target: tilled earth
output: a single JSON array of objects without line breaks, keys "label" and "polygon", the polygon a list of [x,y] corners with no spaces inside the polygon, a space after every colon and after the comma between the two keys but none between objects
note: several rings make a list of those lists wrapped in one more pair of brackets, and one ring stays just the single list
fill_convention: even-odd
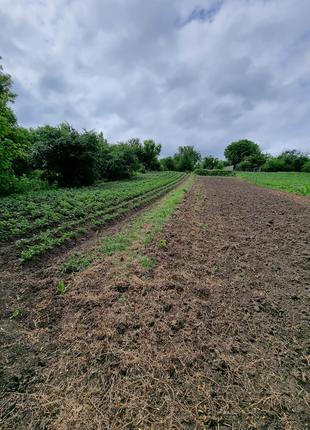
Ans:
[{"label": "tilled earth", "polygon": [[[7,355],[2,378],[3,396],[0,414],[1,428],[68,430],[105,429],[214,429],[305,430],[310,428],[310,316],[309,309],[310,287],[310,200],[256,186],[231,178],[199,178],[159,235],[143,252],[156,263],[149,273],[135,263],[126,265],[126,254],[99,263],[77,275],[69,292],[62,297],[53,292],[47,280],[41,281],[39,273],[32,294],[28,292],[28,312],[20,322],[11,321],[1,330],[10,334],[14,341],[7,336]],[[24,357],[22,371],[12,370],[22,353]]]}]

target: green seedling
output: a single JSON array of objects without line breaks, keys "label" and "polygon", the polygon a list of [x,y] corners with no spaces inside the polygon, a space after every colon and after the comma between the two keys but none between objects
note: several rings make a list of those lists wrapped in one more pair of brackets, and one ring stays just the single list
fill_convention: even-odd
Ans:
[{"label": "green seedling", "polygon": [[15,309],[14,309],[10,317],[10,320],[16,319],[17,317],[21,316],[22,312],[21,309],[17,308]]},{"label": "green seedling", "polygon": [[159,242],[159,247],[162,248],[166,248],[167,246],[167,241],[165,239],[161,239]]},{"label": "green seedling", "polygon": [[148,257],[144,256],[143,258],[142,256],[140,263],[142,268],[150,272],[153,270],[154,266],[154,262],[150,259]]},{"label": "green seedling", "polygon": [[123,304],[127,302],[128,300],[128,296],[124,294],[122,295],[118,298],[118,302],[120,303],[124,303]]},{"label": "green seedling", "polygon": [[71,256],[63,265],[61,270],[65,273],[72,273],[81,271],[87,268],[91,263],[92,260],[89,256],[89,258],[81,256]]},{"label": "green seedling", "polygon": [[208,228],[208,224],[202,223],[200,225],[199,223],[199,228],[203,230],[207,230]]},{"label": "green seedling", "polygon": [[63,295],[64,294],[66,293],[67,289],[67,288],[63,280],[59,282],[57,286],[58,292]]}]

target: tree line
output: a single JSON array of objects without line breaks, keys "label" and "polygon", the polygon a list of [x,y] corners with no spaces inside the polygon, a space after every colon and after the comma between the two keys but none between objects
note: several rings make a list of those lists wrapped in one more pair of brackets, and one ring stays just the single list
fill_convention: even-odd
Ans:
[{"label": "tree line", "polygon": [[45,125],[40,127],[27,129],[19,126],[11,105],[17,96],[12,91],[12,81],[11,76],[5,73],[0,64],[0,195],[5,195],[16,192],[39,189],[53,185],[71,187],[89,185],[100,179],[111,180],[118,180],[132,177],[138,172],[145,172],[151,170],[162,170],[193,171],[197,169],[222,169],[231,164],[238,170],[293,171],[303,171],[310,172],[310,159],[308,155],[295,151],[286,151],[277,157],[273,157],[263,153],[257,144],[248,140],[234,142],[227,146],[224,153],[226,160],[221,160],[211,155],[204,157],[192,146],[180,146],[175,155],[159,159],[162,146],[151,139],[141,142],[137,137],[115,144],[109,143],[101,133],[86,130],[79,132],[66,122],[57,126]]}]

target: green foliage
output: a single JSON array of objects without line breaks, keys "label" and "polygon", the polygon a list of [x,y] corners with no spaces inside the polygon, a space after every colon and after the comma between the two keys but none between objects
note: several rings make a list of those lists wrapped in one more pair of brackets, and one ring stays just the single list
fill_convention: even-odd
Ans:
[{"label": "green foliage", "polygon": [[310,173],[290,172],[238,172],[238,176],[243,179],[255,184],[270,188],[272,188],[290,192],[305,196],[310,196]]},{"label": "green foliage", "polygon": [[67,273],[72,273],[81,271],[85,269],[91,264],[93,258],[89,257],[73,255],[62,265],[62,272]]},{"label": "green foliage", "polygon": [[220,170],[215,169],[213,170],[208,170],[199,168],[195,170],[195,173],[200,176],[233,176],[236,174],[232,171]]},{"label": "green foliage", "polygon": [[[92,228],[96,230],[108,222],[140,206],[149,202],[162,195],[174,187],[184,178],[184,174],[177,172],[154,172],[141,175],[132,180],[125,181],[101,183],[96,186],[71,189],[49,189],[3,198],[0,210],[0,236],[2,240],[9,241],[20,238],[15,243],[20,252],[22,261],[27,261],[44,254],[65,243],[79,236],[83,235]],[[127,238],[120,237],[117,244],[112,242],[106,244],[105,252],[109,253],[117,248],[126,246]],[[71,262],[71,270],[74,265],[80,266],[86,262],[77,260]]]},{"label": "green foliage", "polygon": [[270,158],[266,161],[262,167],[262,170],[268,172],[275,172],[280,171],[287,172],[292,171],[299,172],[303,171],[304,166],[310,161],[309,155],[303,153],[296,150],[291,150],[289,151],[285,151],[277,157]]},{"label": "green foliage", "polygon": [[17,308],[15,309],[14,309],[10,317],[10,321],[11,320],[18,318],[20,315],[21,317],[22,312],[21,309]]},{"label": "green foliage", "polygon": [[303,166],[302,171],[305,172],[310,173],[310,158]]},{"label": "green foliage", "polygon": [[102,177],[112,180],[126,179],[132,177],[139,168],[139,161],[134,148],[130,144],[122,143],[113,145],[109,145],[109,150],[106,155],[105,167],[101,173]]},{"label": "green foliage", "polygon": [[200,165],[200,168],[210,170],[217,169],[215,170],[220,170],[224,168],[224,162],[213,156],[209,155],[210,156],[205,156]]},{"label": "green foliage", "polygon": [[67,288],[64,281],[62,279],[57,285],[57,289],[59,293],[63,295],[64,294],[66,293],[67,289]]},{"label": "green foliage", "polygon": [[163,239],[162,238],[159,242],[159,247],[162,248],[166,248],[167,246],[167,240]]},{"label": "green foliage", "polygon": [[175,158],[170,156],[169,157],[163,158],[160,161],[161,170],[168,171],[173,171],[177,170],[176,167]]},{"label": "green foliage", "polygon": [[231,164],[235,167],[240,163],[246,160],[251,160],[250,156],[251,157],[259,158],[261,151],[258,145],[251,141],[247,140],[242,140],[234,142],[227,146],[224,152],[226,158],[229,162]]},{"label": "green foliage", "polygon": [[178,152],[175,156],[175,161],[176,169],[179,171],[184,171],[189,172],[194,170],[198,162],[200,161],[201,157],[200,153],[196,150],[195,150],[193,146],[186,146],[182,147],[182,146],[178,148]]},{"label": "green foliage", "polygon": [[141,267],[144,269],[149,272],[153,272],[152,271],[154,267],[154,263],[153,260],[152,260],[146,256],[143,256],[140,261]]},{"label": "green foliage", "polygon": [[99,151],[98,137],[95,132],[87,132],[79,133],[68,124],[64,123],[57,127],[46,126],[40,127],[34,131],[35,149],[33,153],[33,160],[35,167],[46,170],[46,176],[50,182],[56,182],[61,186],[73,186],[90,185],[95,181],[97,174],[96,168]]},{"label": "green foliage", "polygon": [[129,295],[123,294],[118,298],[118,302],[123,304],[127,303],[129,299],[128,296]]}]

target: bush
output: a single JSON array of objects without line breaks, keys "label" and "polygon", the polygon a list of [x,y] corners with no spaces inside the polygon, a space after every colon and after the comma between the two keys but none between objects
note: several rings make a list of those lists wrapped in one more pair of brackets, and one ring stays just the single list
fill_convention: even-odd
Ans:
[{"label": "bush", "polygon": [[232,171],[228,171],[217,169],[212,170],[204,169],[196,169],[195,172],[197,175],[204,176],[233,176],[236,174]]},{"label": "bush", "polygon": [[135,152],[129,144],[123,143],[112,145],[108,145],[110,149],[106,159],[104,171],[102,171],[102,176],[109,180],[117,180],[129,178],[133,176],[135,172],[141,167]]},{"label": "bush", "polygon": [[11,194],[28,192],[29,191],[36,191],[50,188],[50,187],[46,180],[42,179],[42,172],[38,171],[33,171],[31,174],[18,177],[10,173],[6,172],[0,174],[0,196],[6,196]]},{"label": "bush", "polygon": [[33,162],[36,167],[45,170],[47,179],[51,183],[56,182],[61,186],[76,186],[91,185],[95,180],[98,174],[97,166],[99,153],[99,147],[98,136],[93,132],[89,132],[85,131],[80,134],[68,124],[62,124],[58,127],[44,126],[35,130],[34,137],[36,143],[36,147],[33,153]]},{"label": "bush", "polygon": [[284,160],[279,158],[272,158],[270,159],[269,159],[264,163],[262,167],[262,171],[269,172],[285,171],[287,170],[287,166]]},{"label": "bush", "polygon": [[310,160],[308,160],[303,166],[302,171],[305,172],[310,173]]}]

